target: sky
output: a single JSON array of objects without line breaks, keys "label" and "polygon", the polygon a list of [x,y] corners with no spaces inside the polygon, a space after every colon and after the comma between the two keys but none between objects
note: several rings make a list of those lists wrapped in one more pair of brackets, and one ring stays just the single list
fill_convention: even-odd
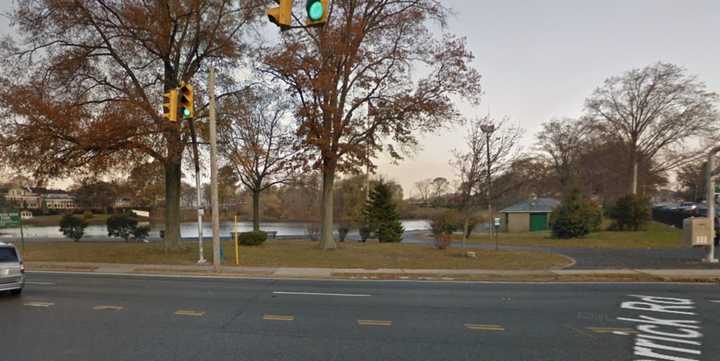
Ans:
[{"label": "sky", "polygon": [[[507,117],[526,131],[521,144],[526,152],[532,150],[535,135],[543,122],[553,118],[576,117],[582,114],[584,101],[606,78],[661,61],[677,64],[706,83],[710,90],[720,92],[720,42],[717,37],[720,20],[720,0],[497,0],[493,1],[447,0],[454,13],[444,31],[464,37],[475,56],[473,65],[483,76],[482,85],[485,93],[479,106],[459,105],[464,118],[472,119],[489,113],[496,118]],[[401,183],[406,197],[414,195],[414,183],[425,178],[445,177],[451,180],[456,177],[449,164],[453,149],[462,150],[466,129],[456,126],[418,137],[423,149],[396,165],[384,157],[378,160],[378,173]],[[0,11],[6,11],[12,5],[10,0],[0,0]],[[0,18],[0,32],[8,33],[7,20]]]},{"label": "sky", "polygon": [[[483,76],[482,85],[485,93],[478,107],[461,106],[461,112],[469,119],[487,114],[500,118],[506,116],[525,130],[522,142],[524,151],[532,151],[535,136],[542,123],[552,118],[576,117],[582,114],[584,101],[606,78],[660,61],[674,63],[687,69],[688,74],[697,75],[712,91],[720,92],[720,42],[717,37],[720,24],[720,0],[598,0],[594,1],[572,0],[504,0],[488,1],[448,0],[448,4],[456,13],[449,21],[448,32],[467,38],[467,44],[475,56],[474,65]],[[413,194],[415,181],[440,176],[452,179],[456,176],[448,163],[454,149],[462,149],[466,131],[458,127],[419,138],[424,150],[395,166],[385,158],[380,161],[379,172],[399,182],[408,196]]]}]

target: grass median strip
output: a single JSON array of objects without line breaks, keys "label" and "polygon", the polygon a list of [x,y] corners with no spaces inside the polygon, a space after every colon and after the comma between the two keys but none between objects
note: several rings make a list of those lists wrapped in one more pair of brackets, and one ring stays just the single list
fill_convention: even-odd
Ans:
[{"label": "grass median strip", "polygon": [[[603,231],[591,233],[584,238],[570,239],[560,239],[552,238],[550,232],[529,232],[511,233],[503,232],[497,235],[500,245],[532,246],[566,248],[594,248],[617,249],[655,249],[684,247],[681,231],[670,226],[655,222],[649,222],[645,229],[637,232],[623,231]],[[469,244],[478,243],[494,244],[495,241],[486,234],[476,234],[469,240]]]},{"label": "grass median strip", "polygon": [[[375,269],[382,268],[405,269],[483,269],[488,270],[507,269],[540,270],[561,268],[570,264],[569,260],[562,256],[545,252],[522,252],[485,250],[476,248],[437,250],[430,245],[345,242],[339,244],[337,249],[330,254],[320,248],[317,242],[298,240],[271,240],[260,246],[240,246],[240,265],[256,267],[298,267]],[[193,244],[183,242],[183,247],[177,251],[165,251],[160,243],[145,244],[116,242],[81,242],[27,242],[24,254],[25,259],[31,269],[35,269],[32,262],[118,263],[151,265],[196,265],[197,251]],[[226,264],[234,264],[235,252],[226,252]],[[474,251],[476,258],[465,257],[465,251]],[[232,249],[233,243],[225,242],[225,249]],[[206,245],[206,254],[211,255],[210,245]]]}]

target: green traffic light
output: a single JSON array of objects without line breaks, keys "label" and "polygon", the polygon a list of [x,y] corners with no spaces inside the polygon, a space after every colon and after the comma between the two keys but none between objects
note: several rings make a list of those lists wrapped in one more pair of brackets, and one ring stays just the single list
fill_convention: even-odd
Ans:
[{"label": "green traffic light", "polygon": [[187,118],[188,116],[189,118],[191,114],[190,113],[189,109],[185,108],[183,108],[182,113],[183,111],[183,116]]},{"label": "green traffic light", "polygon": [[307,9],[308,17],[313,21],[317,21],[322,19],[324,15],[324,8],[321,0],[310,0],[307,4]]}]

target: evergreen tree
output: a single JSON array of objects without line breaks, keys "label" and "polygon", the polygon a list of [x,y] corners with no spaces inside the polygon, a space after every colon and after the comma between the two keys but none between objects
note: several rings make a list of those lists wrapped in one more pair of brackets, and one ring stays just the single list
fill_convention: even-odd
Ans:
[{"label": "evergreen tree", "polygon": [[381,181],[372,190],[363,212],[370,230],[376,234],[379,242],[401,242],[404,229],[400,222],[399,216],[392,198],[392,190],[388,183]]}]

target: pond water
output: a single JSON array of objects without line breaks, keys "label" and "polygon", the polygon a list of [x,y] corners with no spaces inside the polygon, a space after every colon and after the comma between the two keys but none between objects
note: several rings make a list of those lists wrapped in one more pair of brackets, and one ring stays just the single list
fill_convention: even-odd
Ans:
[{"label": "pond water", "polygon": [[[307,234],[306,227],[310,224],[301,222],[268,222],[266,223],[261,223],[261,229],[265,231],[275,231],[279,237],[301,237]],[[24,226],[23,231],[26,238],[64,238],[58,226]],[[107,238],[107,229],[105,225],[90,225],[85,230],[85,234],[84,238]],[[401,222],[406,231],[412,231],[425,230],[429,229],[429,222],[425,220],[403,220]],[[181,224],[181,236],[184,238],[196,238],[198,233],[198,227],[196,222],[185,222]],[[220,227],[220,237],[229,237],[233,227],[233,222],[221,222]],[[0,234],[4,237],[16,238],[20,236],[20,228],[10,228],[8,229],[0,229]],[[237,222],[237,229],[239,232],[252,231],[252,222]],[[160,230],[164,228],[162,224],[155,224],[151,226],[150,237],[159,237]],[[212,233],[212,224],[206,221],[203,225],[203,237],[211,237]]]}]

